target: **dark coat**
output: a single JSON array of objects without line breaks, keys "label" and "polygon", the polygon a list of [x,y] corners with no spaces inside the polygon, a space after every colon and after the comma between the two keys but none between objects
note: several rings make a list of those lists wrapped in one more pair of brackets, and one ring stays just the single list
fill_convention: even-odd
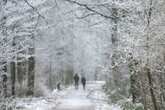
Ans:
[{"label": "dark coat", "polygon": [[77,84],[79,81],[79,76],[76,74],[75,73],[74,80]]},{"label": "dark coat", "polygon": [[86,79],[87,78],[83,77],[81,79],[82,84],[86,84]]}]

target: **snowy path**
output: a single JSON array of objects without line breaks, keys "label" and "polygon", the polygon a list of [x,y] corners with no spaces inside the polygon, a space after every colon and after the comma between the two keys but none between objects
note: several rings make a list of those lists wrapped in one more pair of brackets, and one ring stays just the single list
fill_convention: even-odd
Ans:
[{"label": "snowy path", "polygon": [[102,85],[105,83],[101,82],[99,83],[93,82],[88,82],[87,87],[88,88],[84,91],[81,86],[80,88],[79,86],[79,89],[77,90],[74,89],[74,87],[71,87],[69,90],[68,94],[64,97],[63,96],[63,100],[62,98],[60,102],[62,103],[57,107],[57,110],[96,110],[96,105],[94,101],[92,100],[98,98],[98,94],[97,94],[97,97],[92,97],[95,95],[96,95],[95,93],[94,95],[94,91],[100,89],[100,90],[102,89]]},{"label": "snowy path", "polygon": [[95,110],[94,106],[95,107],[91,100],[86,97],[86,92],[85,92],[81,90],[72,90],[67,96],[62,99],[61,100],[62,103],[58,106],[60,107],[57,107],[57,110]]},{"label": "snowy path", "polygon": [[[59,92],[55,90],[49,97],[37,99],[37,97],[34,101],[34,98],[30,103],[28,102],[22,102],[17,104],[18,106],[21,105],[21,106],[23,105],[25,106],[21,107],[21,110],[121,110],[119,106],[111,105],[107,104],[106,100],[107,100],[106,96],[102,89],[102,85],[105,83],[100,81],[101,82],[96,81],[98,82],[88,82],[87,87],[88,88],[84,91],[81,86],[79,89],[80,90],[75,90],[74,87],[70,87],[65,90]],[[25,109],[22,109],[23,108]]]}]

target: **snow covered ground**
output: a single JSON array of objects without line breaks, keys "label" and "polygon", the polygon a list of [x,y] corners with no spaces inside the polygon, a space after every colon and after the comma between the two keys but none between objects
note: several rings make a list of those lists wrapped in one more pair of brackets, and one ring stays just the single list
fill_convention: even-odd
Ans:
[{"label": "snow covered ground", "polygon": [[101,81],[94,82],[93,80],[92,82],[88,82],[87,87],[88,88],[84,91],[80,86],[78,90],[75,90],[72,86],[67,88],[67,89],[60,91],[55,90],[48,96],[50,97],[37,98],[33,98],[30,100],[26,101],[22,99],[17,102],[16,105],[17,110],[121,110],[119,106],[115,105],[109,105],[107,102],[107,98],[105,94],[102,89],[102,85],[105,83]]}]

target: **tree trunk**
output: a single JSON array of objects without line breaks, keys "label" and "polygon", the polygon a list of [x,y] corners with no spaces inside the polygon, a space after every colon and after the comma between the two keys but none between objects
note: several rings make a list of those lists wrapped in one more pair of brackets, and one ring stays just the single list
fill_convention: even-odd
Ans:
[{"label": "tree trunk", "polygon": [[34,87],[35,73],[35,59],[33,56],[29,58],[28,61],[28,88],[27,95],[33,95],[34,93]]},{"label": "tree trunk", "polygon": [[152,101],[154,108],[154,110],[160,110],[158,108],[156,99],[153,88],[153,84],[150,70],[148,67],[146,73],[147,71],[147,75],[149,83],[149,88],[151,96]]},{"label": "tree trunk", "polygon": [[15,66],[15,62],[13,60],[13,63],[12,61],[10,65],[11,69],[11,80],[12,86],[11,84],[12,89],[11,87],[11,93],[13,97],[15,94],[15,73],[16,75]]},{"label": "tree trunk", "polygon": [[118,22],[118,17],[117,19],[118,12],[117,8],[112,8],[112,17],[113,15],[112,24],[113,22],[112,31],[111,39],[112,45],[112,54],[111,61],[111,65],[113,68],[112,69],[113,81],[114,85],[118,86],[116,85],[118,85],[118,79],[117,81],[119,74],[118,68],[119,70],[118,65],[116,65],[117,58],[117,54],[118,40],[117,36],[118,37],[117,35],[118,25],[117,26]]}]

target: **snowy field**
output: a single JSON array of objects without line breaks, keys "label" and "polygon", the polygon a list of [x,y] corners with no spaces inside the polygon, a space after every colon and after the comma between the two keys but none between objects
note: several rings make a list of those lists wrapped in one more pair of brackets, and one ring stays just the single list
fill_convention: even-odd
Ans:
[{"label": "snowy field", "polygon": [[23,99],[17,100],[16,105],[16,110],[121,110],[119,106],[115,105],[111,105],[107,104],[107,99],[105,94],[102,89],[102,85],[105,83],[101,81],[96,81],[98,82],[88,82],[87,85],[87,89],[84,91],[81,86],[80,86],[78,90],[75,90],[73,86],[67,88],[67,89],[60,91],[55,90],[47,97],[27,99]]}]

